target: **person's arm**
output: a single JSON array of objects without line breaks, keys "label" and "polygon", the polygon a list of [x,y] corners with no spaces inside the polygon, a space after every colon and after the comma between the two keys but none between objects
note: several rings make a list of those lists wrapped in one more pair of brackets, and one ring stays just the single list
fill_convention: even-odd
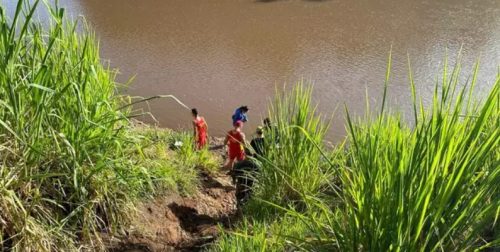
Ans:
[{"label": "person's arm", "polygon": [[224,141],[224,142],[225,147],[228,143],[229,139],[229,135],[227,133]]},{"label": "person's arm", "polygon": [[193,120],[192,124],[193,126],[193,134],[196,139],[197,136],[197,129],[196,124]]},{"label": "person's arm", "polygon": [[207,132],[208,132],[208,125],[205,119],[203,119],[204,121],[204,127]]},{"label": "person's arm", "polygon": [[242,131],[241,133],[242,139],[242,144],[245,145],[247,144],[245,135]]}]

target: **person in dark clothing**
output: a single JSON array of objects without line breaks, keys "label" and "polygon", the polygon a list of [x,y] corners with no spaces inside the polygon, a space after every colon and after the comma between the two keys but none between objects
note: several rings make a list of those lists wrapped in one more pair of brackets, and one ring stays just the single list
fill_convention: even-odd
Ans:
[{"label": "person in dark clothing", "polygon": [[246,159],[235,164],[232,172],[232,176],[233,182],[236,186],[236,190],[235,195],[237,200],[238,208],[249,199],[251,195],[254,182],[259,170],[258,166],[253,159]]},{"label": "person in dark clothing", "polygon": [[264,133],[263,128],[259,126],[256,131],[256,137],[252,139],[251,144],[251,146],[256,155],[253,156],[263,156],[264,154],[264,149],[265,151],[264,144],[265,144]]},{"label": "person in dark clothing", "polygon": [[236,196],[239,206],[245,202],[250,198],[252,191],[253,186],[255,179],[259,172],[259,168],[256,162],[259,158],[263,157],[265,153],[265,145],[264,132],[263,128],[259,126],[256,131],[256,137],[252,139],[251,143],[250,143],[252,150],[248,150],[248,155],[254,158],[246,159],[237,163],[234,167],[233,180],[236,185]]},{"label": "person in dark clothing", "polygon": [[264,119],[263,122],[265,128],[270,129],[272,125],[271,122],[271,121],[269,117],[268,117]]},{"label": "person in dark clothing", "polygon": [[236,110],[232,116],[233,126],[237,121],[246,122],[248,121],[247,111],[248,113],[249,109],[247,106],[242,106],[237,109]]}]

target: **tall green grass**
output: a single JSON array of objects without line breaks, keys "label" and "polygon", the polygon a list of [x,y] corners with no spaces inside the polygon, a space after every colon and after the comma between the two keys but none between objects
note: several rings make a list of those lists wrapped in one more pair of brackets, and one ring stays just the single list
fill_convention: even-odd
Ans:
[{"label": "tall green grass", "polygon": [[132,204],[138,197],[151,196],[154,190],[175,190],[188,193],[196,186],[196,172],[193,166],[209,163],[195,154],[191,159],[176,160],[178,154],[166,155],[166,142],[156,141],[149,134],[132,129],[128,119],[130,111],[121,108],[127,108],[128,99],[117,94],[115,78],[115,71],[104,66],[99,56],[99,48],[93,33],[84,26],[81,32],[76,32],[78,24],[64,19],[64,9],[47,6],[51,23],[45,27],[33,19],[36,8],[43,2],[19,0],[13,17],[8,18],[2,6],[0,17],[0,250],[25,251],[70,251],[85,247],[102,250],[100,232],[112,233],[127,222],[134,209]]},{"label": "tall green grass", "polygon": [[311,101],[312,87],[299,82],[291,91],[276,92],[275,100],[271,104],[269,114],[273,123],[272,128],[266,130],[266,151],[261,163],[261,175],[258,179],[262,189],[258,193],[261,198],[271,202],[287,204],[302,202],[303,194],[314,195],[320,193],[329,177],[331,170],[322,159],[322,151],[323,139],[328,129],[328,123],[322,120]]},{"label": "tall green grass", "polygon": [[128,172],[121,157],[123,132],[119,123],[127,116],[116,109],[119,101],[115,95],[114,73],[101,65],[97,46],[93,35],[76,35],[76,23],[63,22],[64,9],[50,8],[51,22],[49,29],[32,20],[39,1],[35,1],[31,7],[24,1],[19,1],[12,21],[7,17],[3,8],[0,18],[0,127],[0,135],[2,147],[1,180],[1,227],[2,246],[14,249],[43,250],[74,246],[72,239],[78,237],[85,239],[105,227],[112,227],[123,219],[120,209],[126,208],[127,191],[120,188],[126,186],[126,179],[118,179]]},{"label": "tall green grass", "polygon": [[[255,227],[243,226],[232,235],[225,236],[213,249],[220,251],[229,251],[227,244],[261,244],[260,251],[276,251],[276,245],[270,246],[268,241],[278,242],[281,250],[332,251],[450,251],[482,249],[499,246],[498,221],[500,213],[500,76],[497,76],[492,88],[485,100],[479,101],[474,92],[479,65],[475,67],[468,83],[460,83],[461,66],[457,64],[451,73],[445,64],[441,80],[436,86],[432,103],[427,109],[422,105],[416,93],[416,88],[410,73],[410,81],[414,106],[414,122],[404,121],[400,115],[389,112],[384,108],[388,90],[386,82],[381,111],[376,117],[370,114],[362,119],[354,119],[347,110],[346,126],[348,130],[348,142],[335,147],[331,155],[322,155],[333,171],[339,171],[332,177],[328,169],[321,169],[316,173],[307,169],[321,163],[319,156],[305,168],[302,163],[291,161],[299,158],[320,155],[323,147],[315,144],[321,142],[323,134],[304,130],[302,140],[312,147],[306,151],[297,149],[289,156],[269,156],[269,161],[274,164],[275,170],[265,169],[263,176],[282,179],[280,183],[270,183],[268,178],[263,178],[259,185],[264,193],[255,195],[257,202],[265,202],[264,206],[249,208],[247,212]],[[317,182],[327,175],[330,190],[318,190],[311,192],[299,183],[290,188],[292,178],[297,174],[303,169],[302,183],[322,184]],[[298,209],[282,201],[270,200],[272,193],[281,198],[287,190],[295,191],[308,208]],[[273,231],[272,226],[286,220],[283,225],[303,227],[302,232],[293,234]],[[272,220],[259,218],[262,212],[269,212],[268,208],[282,212]],[[277,134],[283,135],[280,141],[293,142],[287,132],[291,128],[279,127]],[[274,114],[276,121],[289,120],[291,114]],[[303,87],[299,85],[297,89],[288,94],[289,99],[296,99],[297,94]],[[315,120],[307,119],[298,126],[314,124]],[[306,110],[305,118],[313,118],[314,111]],[[284,163],[292,166],[285,169],[280,169]],[[389,80],[390,63],[385,80]],[[289,105],[281,99],[278,104]],[[306,92],[299,92],[307,96],[311,95]]]},{"label": "tall green grass", "polygon": [[[487,98],[479,106],[473,93],[478,67],[474,71],[471,82],[459,88],[460,65],[458,63],[452,72],[448,73],[445,65],[440,88],[436,87],[432,106],[427,110],[415,100],[415,126],[411,127],[398,116],[385,113],[384,108],[376,120],[355,123],[350,116],[347,117],[350,143],[345,166],[340,177],[342,184],[342,219],[334,222],[328,227],[336,238],[333,246],[343,250],[401,250],[405,251],[466,250],[479,247],[484,244],[479,236],[485,227],[495,223],[500,207],[499,183],[500,179],[500,161],[498,157],[500,138],[499,104],[500,78],[497,78]],[[412,90],[416,89],[410,76]]]}]

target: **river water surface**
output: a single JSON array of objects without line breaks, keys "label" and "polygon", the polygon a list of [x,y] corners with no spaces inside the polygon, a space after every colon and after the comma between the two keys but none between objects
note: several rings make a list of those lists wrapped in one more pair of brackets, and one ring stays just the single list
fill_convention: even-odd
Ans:
[{"label": "river water surface", "polygon": [[[410,94],[407,73],[407,55],[410,56],[418,91],[425,103],[429,103],[436,78],[447,51],[452,63],[462,46],[464,74],[466,80],[476,59],[481,59],[478,87],[479,92],[485,93],[492,85],[500,64],[500,0],[444,0],[440,1],[422,0],[279,0],[273,1],[233,0],[65,0],[60,4],[67,8],[70,16],[84,15],[99,36],[103,58],[109,60],[112,66],[120,69],[119,81],[124,82],[135,75],[133,83],[125,92],[144,97],[162,94],[173,94],[192,107],[196,107],[207,120],[212,134],[221,135],[231,127],[230,118],[232,112],[239,104],[251,107],[248,134],[260,122],[277,87],[281,89],[286,82],[290,88],[297,80],[303,79],[314,82],[314,102],[319,104],[319,111],[329,116],[339,107],[332,120],[331,139],[340,139],[345,133],[343,122],[343,104],[347,105],[353,114],[364,115],[366,93],[374,104],[380,102],[388,54],[392,46],[393,66],[389,92],[389,105],[394,110],[410,113]],[[148,105],[162,127],[190,128],[190,116],[188,111],[169,100],[155,100]],[[17,1],[2,0],[8,8],[13,9]]]}]

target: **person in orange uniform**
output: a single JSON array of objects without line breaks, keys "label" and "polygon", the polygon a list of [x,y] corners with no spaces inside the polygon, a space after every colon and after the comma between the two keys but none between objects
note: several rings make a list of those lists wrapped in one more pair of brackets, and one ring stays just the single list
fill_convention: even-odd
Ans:
[{"label": "person in orange uniform", "polygon": [[207,132],[208,128],[207,124],[204,118],[200,116],[199,116],[198,112],[196,108],[194,108],[191,110],[193,118],[193,122],[194,136],[196,147],[199,150],[205,147],[208,141],[208,136]]},{"label": "person in orange uniform", "polygon": [[245,150],[244,152],[245,136],[243,132],[242,133],[243,121],[236,121],[234,124],[234,129],[230,130],[227,134],[225,139],[224,144],[228,146],[228,159],[224,167],[229,170],[233,169],[234,161],[241,161],[245,159]]}]

